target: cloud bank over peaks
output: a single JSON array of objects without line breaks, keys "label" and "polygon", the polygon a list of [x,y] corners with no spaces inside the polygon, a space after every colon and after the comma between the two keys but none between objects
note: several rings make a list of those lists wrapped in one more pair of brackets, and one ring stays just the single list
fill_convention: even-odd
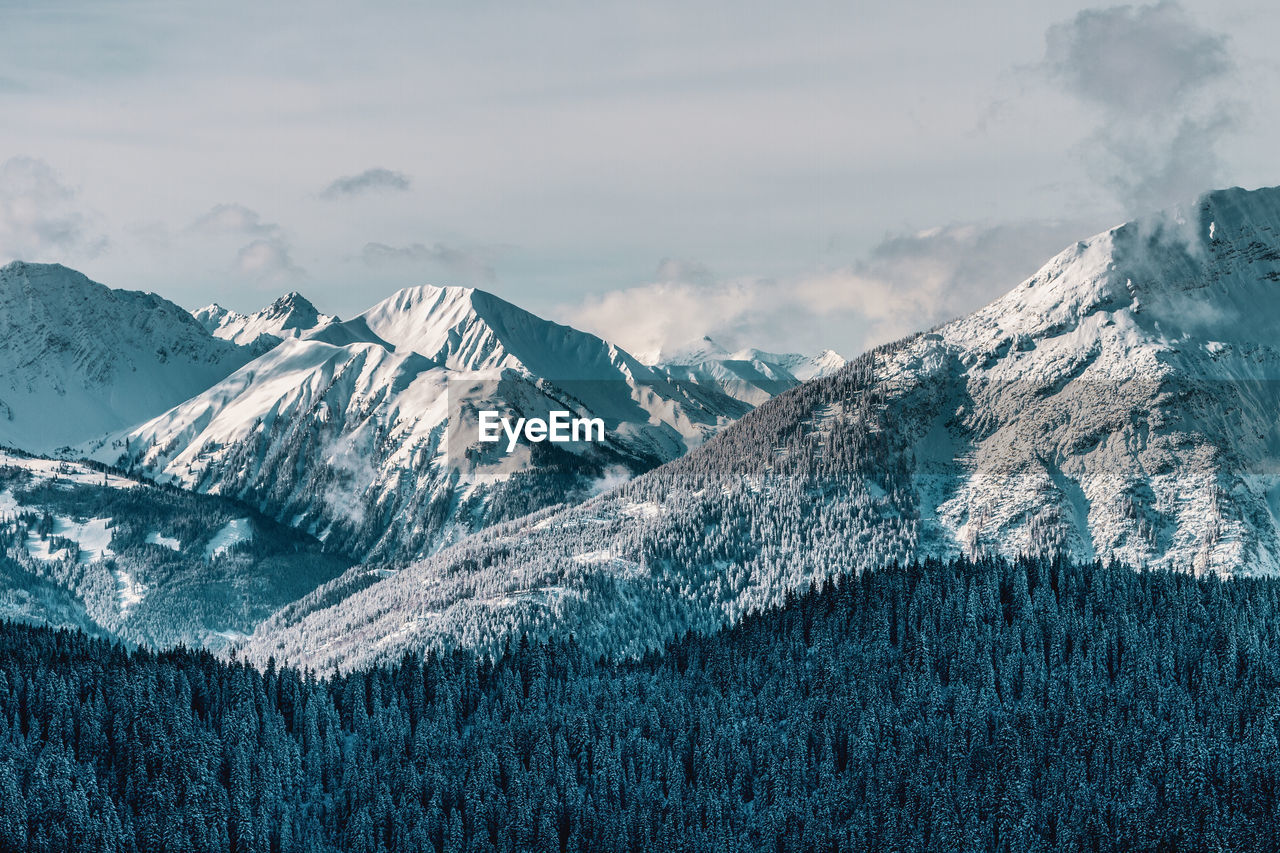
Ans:
[{"label": "cloud bank over peaks", "polygon": [[750,277],[720,278],[700,262],[675,259],[662,260],[653,282],[590,297],[565,312],[568,323],[593,332],[652,362],[707,335],[730,349],[750,345],[772,350],[814,353],[830,347],[848,358],[873,346],[934,325],[978,308],[1028,278],[1047,259],[1089,230],[1080,222],[1039,222],[1015,224],[955,224],[918,232],[888,236],[862,258],[845,266],[782,278]]}]

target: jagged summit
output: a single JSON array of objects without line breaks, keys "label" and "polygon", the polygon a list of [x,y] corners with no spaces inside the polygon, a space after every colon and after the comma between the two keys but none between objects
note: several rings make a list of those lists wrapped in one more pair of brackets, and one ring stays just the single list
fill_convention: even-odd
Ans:
[{"label": "jagged summit", "polygon": [[323,316],[309,300],[295,290],[278,299],[260,313],[261,317],[279,320],[280,330],[291,330],[306,331],[321,325]]},{"label": "jagged summit", "polygon": [[213,303],[192,313],[195,319],[214,336],[252,347],[257,353],[262,353],[286,339],[300,337],[317,331],[338,321],[337,317],[320,313],[310,301],[294,290],[280,297],[267,307],[252,314],[242,314]]}]

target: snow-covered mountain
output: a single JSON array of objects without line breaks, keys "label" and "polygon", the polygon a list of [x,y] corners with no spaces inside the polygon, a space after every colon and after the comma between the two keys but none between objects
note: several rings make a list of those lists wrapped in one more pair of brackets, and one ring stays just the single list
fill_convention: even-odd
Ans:
[{"label": "snow-covered mountain", "polygon": [[285,339],[297,338],[337,321],[337,317],[320,313],[311,302],[297,292],[290,292],[267,307],[252,314],[241,314],[214,303],[192,313],[195,318],[211,335],[263,352]]},{"label": "snow-covered mountain", "polygon": [[182,308],[154,294],[110,289],[62,266],[14,262],[0,268],[0,444],[40,452],[71,446],[150,418],[219,381],[251,360],[251,351],[211,336]]},{"label": "snow-covered mountain", "polygon": [[[688,451],[751,407],[714,387],[678,381],[595,336],[539,318],[484,291],[454,287],[416,287],[399,292],[351,320],[315,328],[302,338],[287,340],[232,375],[136,429],[124,431],[96,450],[97,458],[138,468],[157,478],[199,491],[236,497],[335,546],[376,561],[393,561],[427,553],[493,521],[517,516],[550,504],[579,500]],[[545,417],[555,409],[604,420],[606,439],[596,444],[520,444],[512,452],[476,441],[476,412],[487,407],[525,417]]]},{"label": "snow-covered mountain", "polygon": [[388,578],[347,575],[279,614],[254,637],[248,651],[314,665],[362,663],[437,643],[497,644],[513,632],[570,632],[600,652],[636,651],[689,628],[710,629],[822,577],[920,557],[1046,551],[1196,572],[1274,573],[1280,570],[1280,342],[1280,189],[1210,193],[1183,219],[1175,213],[1124,225],[1071,246],[1011,292],[970,316],[866,354],[835,373],[774,397],[691,453],[580,506],[541,513],[493,528]]},{"label": "snow-covered mountain", "polygon": [[657,365],[683,380],[716,388],[754,406],[805,381],[830,375],[845,364],[845,359],[828,348],[815,357],[794,353],[778,354],[751,348],[731,352],[707,336],[693,344],[679,348],[661,357]]}]

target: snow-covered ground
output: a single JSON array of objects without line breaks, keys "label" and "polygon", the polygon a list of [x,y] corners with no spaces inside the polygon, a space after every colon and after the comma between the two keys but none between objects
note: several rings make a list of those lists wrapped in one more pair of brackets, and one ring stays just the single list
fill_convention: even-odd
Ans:
[{"label": "snow-covered ground", "polygon": [[112,535],[109,525],[113,522],[111,518],[96,518],[83,522],[78,522],[62,516],[54,516],[50,539],[42,538],[34,533],[29,533],[25,544],[28,552],[33,558],[46,561],[64,559],[67,555],[64,549],[53,550],[53,537],[59,537],[76,542],[79,547],[79,562],[91,562],[103,559],[114,555],[109,546]]},{"label": "snow-covered ground", "polygon": [[252,523],[247,517],[230,521],[217,532],[206,546],[204,553],[205,559],[211,561],[224,554],[237,545],[241,543],[252,541],[253,537]]},{"label": "snow-covered ground", "polygon": [[147,536],[145,540],[148,544],[152,544],[175,551],[180,551],[181,547],[181,542],[176,538],[165,536],[158,531],[152,531]]},{"label": "snow-covered ground", "polygon": [[121,617],[127,617],[132,609],[144,599],[147,591],[146,587],[138,582],[130,573],[122,569],[117,568],[115,572],[117,583],[117,594]]},{"label": "snow-covered ground", "polygon": [[138,481],[113,474],[107,474],[84,465],[60,460],[26,457],[0,450],[0,468],[6,467],[19,468],[29,472],[34,479],[44,481],[52,481],[78,485],[103,486],[114,488],[132,488],[139,485]]}]

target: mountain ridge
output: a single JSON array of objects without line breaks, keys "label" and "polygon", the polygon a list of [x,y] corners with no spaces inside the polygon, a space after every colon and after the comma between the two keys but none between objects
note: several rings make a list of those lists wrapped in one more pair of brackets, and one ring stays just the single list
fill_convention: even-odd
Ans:
[{"label": "mountain ridge", "polygon": [[111,289],[63,266],[15,261],[0,268],[0,385],[0,443],[42,453],[71,446],[146,419],[193,395],[252,359],[250,350],[211,337],[184,309],[152,293]]},{"label": "mountain ridge", "polygon": [[275,300],[272,304],[252,314],[242,314],[213,303],[191,313],[211,335],[244,346],[250,346],[260,354],[284,339],[300,337],[339,321],[337,316],[321,314],[312,303],[296,291],[292,291]]},{"label": "mountain ridge", "polygon": [[[553,502],[574,501],[682,454],[751,408],[715,381],[690,381],[644,363],[599,337],[542,318],[480,289],[423,285],[400,290],[355,317],[318,326],[277,345],[238,372],[147,423],[115,435],[94,450],[94,456],[197,491],[236,497],[337,547],[376,561],[396,561],[430,552],[496,519],[513,517]],[[604,420],[607,439],[596,445],[521,447],[508,456],[474,445],[474,411],[486,407],[510,410],[522,417],[545,417],[554,409]],[[788,388],[800,381],[786,373],[777,384]]]},{"label": "mountain ridge", "polygon": [[711,630],[824,577],[917,558],[1048,553],[1205,573],[1276,572],[1280,444],[1280,348],[1269,342],[1270,312],[1280,308],[1280,190],[1230,190],[1205,195],[1190,217],[1160,217],[1123,225],[1070,246],[1023,283],[975,313],[860,356],[834,374],[779,394],[686,455],[580,506],[546,511],[496,527],[349,595],[297,605],[249,641],[247,652],[328,667],[391,659],[405,649],[458,644],[495,648],[505,636],[568,633],[602,654],[636,653],[685,630]]}]

